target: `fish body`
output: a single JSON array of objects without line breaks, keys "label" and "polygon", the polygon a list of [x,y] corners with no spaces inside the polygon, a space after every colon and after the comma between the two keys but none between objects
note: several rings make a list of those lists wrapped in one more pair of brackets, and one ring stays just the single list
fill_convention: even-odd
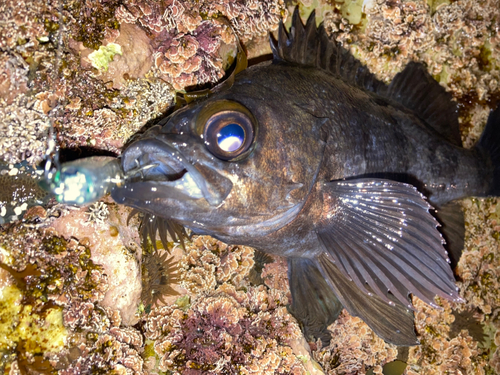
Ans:
[{"label": "fish body", "polygon": [[[289,261],[289,278],[292,295],[292,310],[314,337],[334,320],[343,306],[353,315],[359,316],[385,340],[400,345],[416,345],[409,292],[432,304],[435,295],[460,301],[436,219],[431,215],[429,202],[445,214],[448,202],[470,195],[488,195],[498,191],[498,159],[492,150],[500,132],[499,110],[492,114],[486,132],[490,140],[482,140],[476,149],[467,150],[460,147],[456,108],[451,104],[449,95],[417,64],[412,64],[388,86],[378,81],[349,54],[329,41],[323,28],[316,29],[313,15],[304,27],[296,11],[289,36],[281,24],[278,42],[272,42],[274,61],[253,66],[238,74],[232,86],[182,108],[149,130],[124,150],[121,160],[126,182],[112,191],[114,200],[146,213],[150,233],[154,235],[159,225],[175,234],[179,225],[200,234],[208,234],[228,243],[252,246],[262,251],[287,257]],[[464,231],[455,207],[449,224],[450,232]]]}]

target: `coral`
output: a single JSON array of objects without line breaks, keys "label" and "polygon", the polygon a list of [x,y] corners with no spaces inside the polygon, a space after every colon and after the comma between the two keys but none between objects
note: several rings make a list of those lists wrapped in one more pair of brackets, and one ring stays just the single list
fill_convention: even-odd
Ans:
[{"label": "coral", "polygon": [[[120,33],[114,14],[116,4],[108,1],[98,2],[77,1],[59,9],[56,4],[30,1],[6,1],[0,6],[1,16],[0,29],[2,33],[0,55],[0,128],[3,135],[0,141],[0,158],[9,163],[16,163],[26,160],[31,164],[39,163],[43,158],[46,145],[45,141],[50,122],[54,123],[59,146],[64,148],[93,147],[118,153],[126,140],[148,121],[162,113],[173,103],[172,87],[155,76],[154,72],[145,78],[152,64],[152,50],[145,32],[137,26],[124,24]],[[93,50],[84,48],[84,44],[99,48],[105,40],[116,43],[122,49],[122,56],[116,54],[106,73],[92,67],[87,57]],[[76,42],[88,37],[87,43]],[[65,22],[58,22],[61,15]],[[79,37],[83,29],[87,30]]]},{"label": "coral", "polygon": [[298,324],[287,311],[288,293],[287,283],[278,290],[264,285],[254,287],[249,285],[248,275],[253,267],[253,249],[242,246],[229,246],[208,236],[195,236],[185,243],[186,251],[180,262],[181,283],[189,294],[177,299],[175,303],[156,308],[143,317],[143,330],[148,341],[145,362],[149,371],[170,371],[189,374],[204,373],[282,373],[293,374],[318,373],[310,356],[308,346],[303,340]]},{"label": "coral", "polygon": [[[123,23],[135,23],[150,32],[155,65],[161,73],[161,77],[178,89],[217,81],[221,78],[235,55],[235,40],[227,24],[219,20],[221,16],[225,17],[239,37],[245,40],[266,34],[270,30],[275,30],[280,20],[287,17],[282,0],[250,1],[180,1],[176,0],[160,2],[133,0],[127,2],[117,10],[117,18]],[[228,49],[223,47],[233,45]]]},{"label": "coral", "polygon": [[265,285],[271,288],[279,290],[286,294],[289,299],[290,297],[289,291],[288,274],[288,267],[287,260],[283,258],[279,258],[274,261],[276,262],[266,264],[263,269],[261,276],[264,281]]},{"label": "coral", "polygon": [[208,236],[197,236],[192,243],[186,245],[186,256],[179,265],[183,268],[181,284],[192,293],[197,293],[203,290],[214,289],[217,283],[231,282],[236,286],[240,285],[254,264],[253,259],[253,249],[245,246],[230,246]]},{"label": "coral", "polygon": [[[165,112],[173,101],[173,93],[168,81],[178,89],[220,80],[231,63],[236,51],[234,35],[227,24],[219,20],[220,16],[227,17],[240,36],[245,38],[263,34],[276,27],[280,19],[286,15],[283,4],[277,0],[262,2],[181,2],[177,1],[125,3],[114,1],[74,1],[60,8],[51,3],[42,4],[31,1],[2,3],[2,20],[0,27],[3,36],[0,57],[0,129],[4,135],[0,141],[0,158],[10,163],[26,160],[33,164],[41,161],[46,147],[45,141],[50,121],[55,125],[59,145],[64,148],[90,147],[118,153],[126,140],[150,120]],[[104,49],[118,45],[122,54],[114,54],[112,62],[108,60],[101,70],[93,68],[89,58],[94,50]],[[30,96],[24,96],[30,89]]]},{"label": "coral", "polygon": [[49,122],[48,117],[34,109],[32,104],[30,105],[27,97],[21,96],[17,96],[10,105],[0,105],[0,131],[3,135],[0,139],[0,156],[4,161],[14,164],[25,160],[31,163],[39,161],[43,156],[46,148],[45,139],[46,133],[49,126]]},{"label": "coral", "polygon": [[10,54],[0,54],[0,100],[2,100],[3,105],[11,105],[16,97],[24,93],[28,90],[28,79],[27,75],[29,66],[24,60],[21,55],[17,53]]},{"label": "coral", "polygon": [[[91,373],[156,373],[166,369],[184,373],[223,372],[259,373],[262,369],[272,373],[314,373],[316,366],[294,320],[284,307],[289,300],[286,260],[280,259],[264,265],[256,286],[249,284],[253,250],[242,246],[228,246],[208,237],[194,237],[192,242],[186,241],[186,255],[176,246],[167,267],[178,262],[179,296],[164,298],[166,304],[141,315],[141,326],[149,340],[142,342],[142,333],[130,325],[138,322],[137,310],[141,291],[141,257],[136,220],[126,226],[127,210],[105,201],[94,207],[95,214],[62,206],[26,207],[25,224],[1,226],[0,261],[5,268],[0,270],[0,321],[1,339],[13,340],[0,348],[0,359],[12,374],[57,371],[62,374]],[[32,165],[42,161],[49,122],[53,122],[60,147],[106,150],[118,154],[123,144],[148,122],[165,113],[172,106],[175,89],[219,81],[235,56],[235,33],[251,52],[270,51],[265,35],[289,14],[282,0],[220,0],[212,1],[176,0],[76,1],[66,4],[25,0],[1,2],[0,8],[0,158],[11,165],[25,160]],[[301,14],[319,6],[318,21],[324,18],[331,35],[352,51],[380,78],[387,82],[411,60],[424,61],[431,73],[459,101],[465,146],[471,146],[480,135],[490,109],[498,98],[500,50],[498,0],[415,1],[332,1],[308,0],[301,5]],[[500,338],[498,318],[498,284],[499,215],[497,199],[464,201],[467,213],[467,246],[457,269],[463,297],[468,301],[464,306],[445,305],[441,312],[417,302],[416,324],[422,345],[409,351],[407,373],[500,373]],[[340,321],[334,323],[332,342],[326,349],[319,346],[314,355],[329,373],[372,370],[380,374],[383,365],[395,359],[395,349],[380,342],[360,320],[343,313]],[[107,73],[92,66],[88,55],[115,42],[123,50],[109,61]],[[57,336],[53,347],[42,346],[46,334]],[[150,258],[145,257],[143,266],[154,271]],[[101,210],[105,203],[110,211],[106,218]],[[85,227],[90,217],[100,223]],[[29,191],[30,183],[22,182],[22,189]]]},{"label": "coral", "polygon": [[321,347],[321,343],[318,339],[318,349],[313,353],[316,360],[321,363],[327,374],[343,374],[364,373],[372,366],[375,374],[382,374],[382,366],[387,363],[395,359],[397,355],[397,348],[393,345],[386,343],[380,338],[360,319],[356,317],[351,317],[344,309],[338,318],[329,328],[332,334],[332,338],[329,347]]},{"label": "coral", "polygon": [[139,354],[138,350],[142,345],[142,337],[135,329],[131,328],[125,329],[113,326],[103,332],[88,332],[85,338],[79,337],[73,337],[73,341],[80,341],[80,343],[69,350],[67,356],[58,358],[59,364],[64,363],[64,368],[59,369],[58,373],[61,375],[70,375],[100,373],[147,374],[143,370],[143,361]]},{"label": "coral", "polygon": [[482,313],[487,315],[492,313],[500,303],[499,285],[500,273],[499,253],[500,247],[500,239],[498,235],[500,231],[500,206],[497,199],[489,199],[481,200],[473,198],[463,200],[463,205],[469,218],[466,222],[466,245],[456,271],[461,281],[459,284],[462,296],[473,306],[477,307]]},{"label": "coral", "polygon": [[153,311],[148,318],[145,328],[147,338],[155,340],[154,349],[160,358],[159,369],[163,371],[170,370],[188,374],[205,373],[238,373],[248,374],[258,372],[263,374],[306,373],[301,362],[286,343],[300,336],[300,330],[282,304],[285,300],[278,300],[263,287],[252,288],[246,293],[237,291],[233,286],[223,284],[218,291],[202,297],[195,301],[187,312],[168,306]]},{"label": "coral", "polygon": [[25,48],[35,47],[38,43],[37,38],[45,34],[45,25],[41,22],[33,22],[33,16],[36,15],[43,21],[44,17],[49,17],[51,12],[50,4],[46,2],[40,2],[7,0],[1,2],[0,9],[0,35],[3,35],[0,39],[0,50],[15,50],[22,46]]},{"label": "coral", "polygon": [[215,55],[220,46],[220,41],[215,37],[218,33],[217,26],[207,21],[194,31],[199,34],[204,34],[206,43],[200,45],[194,36],[181,34],[174,36],[167,50],[163,45],[155,52],[154,57],[155,64],[161,73],[165,80],[173,84],[174,88],[178,89],[208,82],[216,82],[222,78],[224,73],[222,58]]},{"label": "coral", "polygon": [[486,372],[487,362],[483,356],[477,342],[467,332],[463,330],[454,338],[449,338],[450,326],[455,318],[452,312],[452,305],[446,301],[441,301],[444,310],[433,309],[414,297],[413,302],[417,311],[415,317],[416,329],[419,335],[421,345],[410,348],[409,358],[408,360],[409,368],[407,373],[412,375],[422,373],[431,374],[456,373],[459,371],[464,374],[483,374]]},{"label": "coral", "polygon": [[325,16],[325,26],[344,47],[348,48],[377,75],[380,79],[388,81],[407,64],[410,60],[415,59],[418,54],[432,47],[435,42],[432,33],[431,15],[428,11],[427,4],[423,1],[406,0],[397,2],[383,2],[369,1],[364,7],[367,23],[357,32],[359,27],[353,27],[349,20],[343,17],[341,12],[333,12]]}]

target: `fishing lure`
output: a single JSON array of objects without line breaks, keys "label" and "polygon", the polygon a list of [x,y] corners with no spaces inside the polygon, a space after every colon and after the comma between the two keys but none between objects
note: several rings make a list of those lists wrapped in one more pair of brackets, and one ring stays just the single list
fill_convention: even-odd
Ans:
[{"label": "fishing lure", "polygon": [[44,188],[54,194],[58,203],[74,204],[81,205],[95,202],[105,195],[111,192],[115,187],[120,186],[124,183],[125,178],[118,159],[113,157],[105,157],[95,156],[65,163],[51,171],[46,177],[44,181]]},{"label": "fishing lure", "polygon": [[6,165],[0,164],[0,185],[2,188],[0,192],[0,224],[4,224],[22,219],[25,212],[32,206],[46,204],[49,200],[51,196],[43,189],[38,185],[43,179],[43,171],[34,168],[25,161],[14,165]]}]

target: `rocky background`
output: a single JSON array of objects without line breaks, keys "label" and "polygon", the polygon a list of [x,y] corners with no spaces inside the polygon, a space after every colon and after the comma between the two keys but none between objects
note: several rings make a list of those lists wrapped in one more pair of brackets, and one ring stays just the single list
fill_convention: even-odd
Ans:
[{"label": "rocky background", "polygon": [[[0,370],[7,374],[363,374],[500,374],[500,205],[498,199],[467,198],[462,203],[466,213],[466,248],[456,271],[465,305],[436,300],[444,309],[436,310],[414,298],[420,346],[402,349],[383,342],[363,322],[344,313],[329,327],[333,335],[328,346],[302,336],[299,324],[285,308],[290,300],[284,261],[241,246],[229,246],[208,237],[194,237],[182,246],[174,242],[170,252],[139,241],[137,216],[127,221],[130,211],[107,198],[86,207],[61,206],[39,189],[37,168],[44,159],[51,126],[62,155],[70,159],[91,154],[119,155],[122,145],[173,107],[176,93],[220,81],[235,58],[237,39],[241,40],[250,58],[268,54],[267,33],[276,30],[280,20],[287,22],[296,2],[279,0],[95,0],[49,1],[5,0],[0,3],[0,269]],[[314,8],[318,23],[323,21],[331,37],[349,49],[381,79],[388,82],[411,60],[421,61],[459,104],[463,146],[472,147],[484,128],[489,111],[497,106],[500,92],[500,2],[496,0],[379,0],[351,1],[311,0],[298,3],[304,20]]]}]

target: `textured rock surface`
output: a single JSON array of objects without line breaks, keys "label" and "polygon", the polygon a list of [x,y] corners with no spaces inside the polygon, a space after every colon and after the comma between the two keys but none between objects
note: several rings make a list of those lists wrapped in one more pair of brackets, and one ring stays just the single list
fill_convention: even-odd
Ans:
[{"label": "textured rock surface", "polygon": [[[24,221],[0,227],[0,305],[0,334],[11,341],[0,341],[0,367],[13,374],[58,372],[62,374],[100,373],[155,374],[167,370],[184,374],[235,372],[362,374],[371,369],[376,374],[396,358],[408,364],[407,374],[500,374],[499,286],[500,266],[500,205],[498,199],[464,199],[467,225],[466,249],[456,271],[466,304],[459,306],[441,301],[441,312],[415,300],[417,332],[422,345],[404,351],[384,343],[360,320],[345,313],[331,326],[332,340],[328,346],[305,342],[295,321],[285,308],[289,297],[286,262],[279,258],[262,264],[257,275],[253,274],[254,254],[251,248],[228,246],[207,237],[194,237],[184,250],[175,243],[171,261],[177,276],[161,281],[166,296],[155,307],[140,299],[141,289],[148,289],[148,278],[142,276],[141,259],[152,254],[139,246],[136,218],[127,226],[128,211],[108,200],[77,209],[55,205],[29,208]],[[220,80],[234,57],[236,34],[253,57],[270,52],[266,35],[291,13],[296,3],[277,0],[232,0],[202,1],[180,0],[75,1],[59,9],[59,2],[5,0],[0,5],[0,159],[6,164],[26,161],[33,164],[44,159],[49,124],[53,122],[60,147],[120,154],[121,147],[139,130],[172,107],[175,90]],[[318,21],[323,20],[331,36],[361,59],[381,80],[388,81],[412,59],[426,63],[430,72],[460,103],[463,142],[469,148],[480,136],[489,112],[500,96],[500,5],[498,0],[465,0],[342,1],[305,0],[298,5],[304,19],[316,7]],[[122,53],[109,54],[104,65],[93,66],[88,56],[114,42]],[[35,344],[48,334],[58,338],[52,347]],[[203,343],[203,349],[192,353],[194,342]],[[161,271],[166,276],[173,270],[165,266]],[[218,19],[223,15],[229,24]]]}]

